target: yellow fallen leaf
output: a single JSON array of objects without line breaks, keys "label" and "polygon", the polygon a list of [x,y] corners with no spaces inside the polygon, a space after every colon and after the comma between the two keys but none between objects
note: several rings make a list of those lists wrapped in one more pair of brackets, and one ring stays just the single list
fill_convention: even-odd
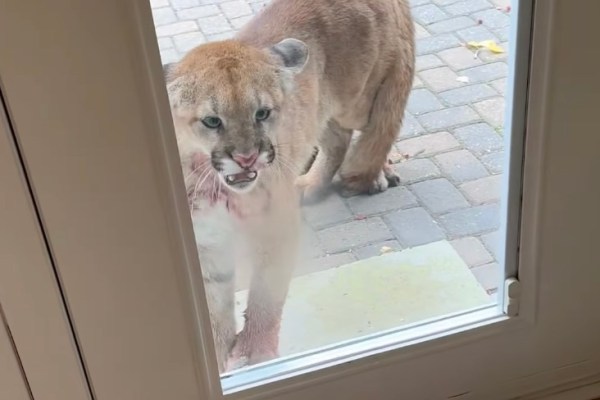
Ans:
[{"label": "yellow fallen leaf", "polygon": [[467,45],[470,48],[479,49],[484,48],[489,50],[494,53],[504,53],[505,51],[503,48],[498,45],[495,41],[491,40],[485,40],[480,42],[472,41],[468,42]]}]

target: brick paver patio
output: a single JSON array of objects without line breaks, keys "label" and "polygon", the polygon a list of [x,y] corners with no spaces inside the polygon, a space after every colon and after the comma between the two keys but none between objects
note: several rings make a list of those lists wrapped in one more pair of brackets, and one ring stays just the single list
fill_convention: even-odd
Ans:
[{"label": "brick paver patio", "polygon": [[[384,249],[402,249],[444,239],[449,240],[488,293],[495,293],[499,269],[496,246],[499,223],[499,203],[503,155],[502,131],[507,70],[506,54],[495,54],[482,50],[477,54],[463,45],[469,41],[494,40],[507,51],[509,16],[508,0],[411,0],[412,10],[416,26],[417,48],[417,72],[403,127],[391,158],[402,180],[402,185],[375,196],[362,196],[346,199],[334,194],[318,204],[306,208],[306,218],[310,228],[308,234],[316,259],[310,269],[324,269],[379,254]],[[262,0],[151,0],[161,55],[164,63],[175,61],[192,48],[204,42],[228,38],[268,2]]]}]

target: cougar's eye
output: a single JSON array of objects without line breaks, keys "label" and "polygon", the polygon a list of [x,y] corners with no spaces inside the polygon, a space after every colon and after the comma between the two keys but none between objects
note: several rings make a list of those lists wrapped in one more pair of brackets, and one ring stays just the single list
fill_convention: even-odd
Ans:
[{"label": "cougar's eye", "polygon": [[211,116],[212,117],[207,117],[201,120],[201,121],[206,127],[211,129],[215,129],[219,128],[222,124],[222,120],[221,119],[217,117]]},{"label": "cougar's eye", "polygon": [[264,108],[257,110],[255,114],[255,119],[258,121],[263,121],[267,119],[270,115],[271,110]]}]

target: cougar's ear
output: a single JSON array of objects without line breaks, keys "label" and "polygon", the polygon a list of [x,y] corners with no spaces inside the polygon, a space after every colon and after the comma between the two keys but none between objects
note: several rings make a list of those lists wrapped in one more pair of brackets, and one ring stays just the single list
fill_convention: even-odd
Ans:
[{"label": "cougar's ear", "polygon": [[286,38],[270,48],[271,53],[275,55],[280,61],[283,67],[293,73],[296,74],[301,72],[307,63],[309,56],[309,50],[307,45],[303,42],[297,39],[291,38]]}]

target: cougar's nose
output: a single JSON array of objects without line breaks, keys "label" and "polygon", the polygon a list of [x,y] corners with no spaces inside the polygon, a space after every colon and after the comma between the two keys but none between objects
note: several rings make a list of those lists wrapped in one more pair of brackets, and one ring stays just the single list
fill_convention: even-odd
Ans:
[{"label": "cougar's nose", "polygon": [[255,163],[258,158],[259,154],[256,150],[251,153],[241,154],[243,153],[237,153],[237,152],[232,154],[232,159],[237,163],[243,168],[249,168]]}]

